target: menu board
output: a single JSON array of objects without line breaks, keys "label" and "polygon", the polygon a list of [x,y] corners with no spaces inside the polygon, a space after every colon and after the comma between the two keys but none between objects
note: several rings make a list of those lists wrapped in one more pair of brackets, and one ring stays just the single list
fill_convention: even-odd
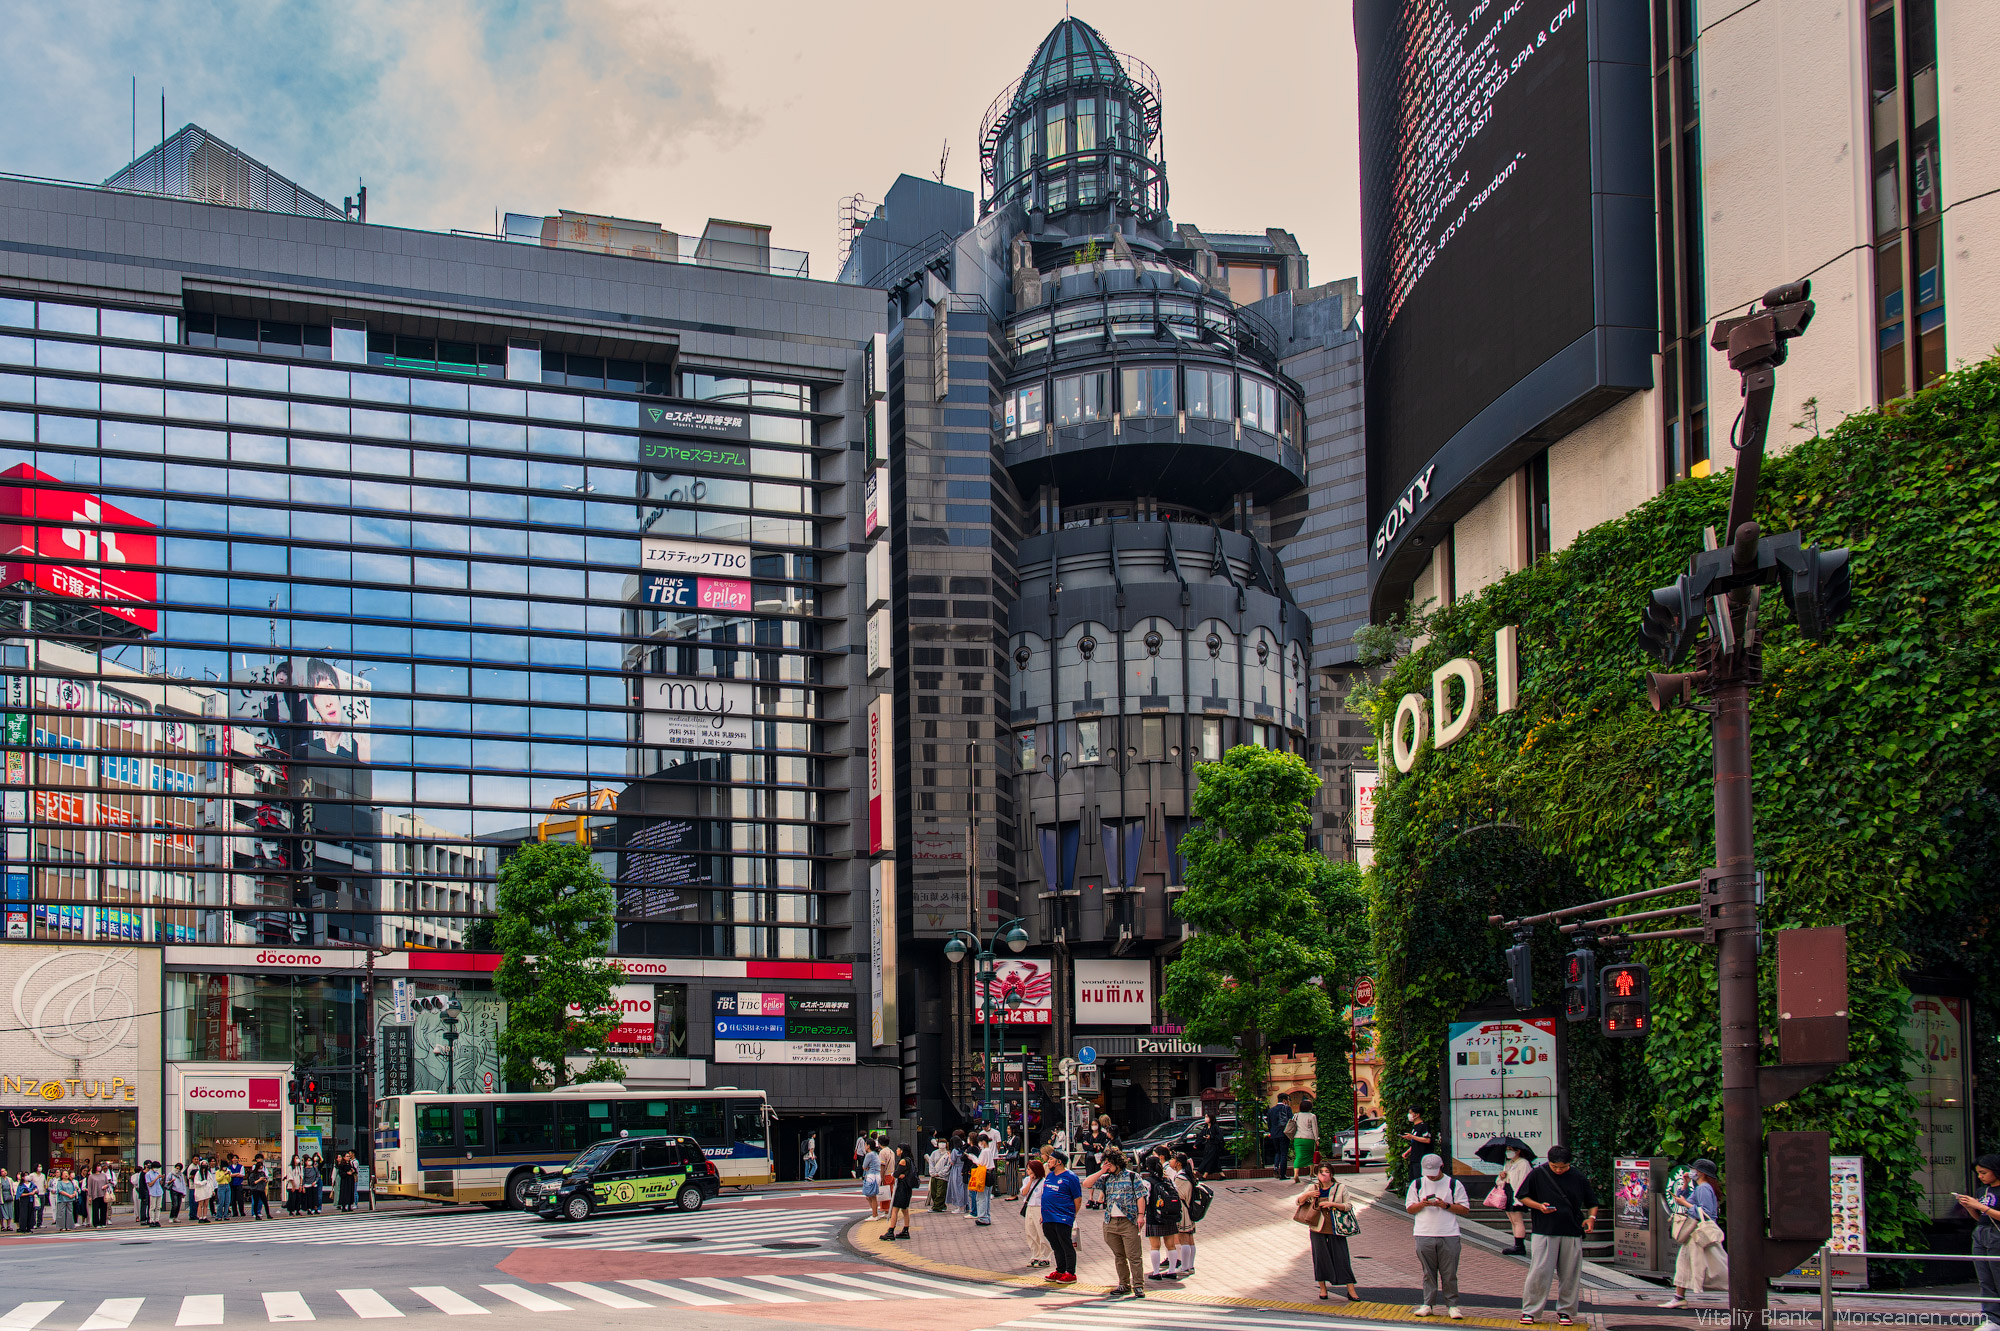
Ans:
[{"label": "menu board", "polygon": [[[1858,1254],[1866,1251],[1866,1215],[1862,1157],[1835,1155],[1829,1159],[1831,1203],[1831,1232],[1828,1246],[1834,1254],[1830,1284],[1837,1288],[1866,1288],[1868,1282],[1866,1257],[1843,1257],[1838,1254]],[[1816,1254],[1799,1267],[1774,1281],[1778,1285],[1819,1287],[1820,1267]]]}]

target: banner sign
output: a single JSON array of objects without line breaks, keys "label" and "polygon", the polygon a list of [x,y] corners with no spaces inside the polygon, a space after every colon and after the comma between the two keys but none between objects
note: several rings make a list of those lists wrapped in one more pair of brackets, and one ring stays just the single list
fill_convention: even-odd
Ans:
[{"label": "banner sign", "polygon": [[649,575],[672,574],[718,577],[748,578],[751,572],[751,552],[748,546],[712,543],[671,537],[646,536],[642,543],[642,572]]},{"label": "banner sign", "polygon": [[1353,771],[1354,801],[1353,837],[1356,844],[1372,845],[1375,838],[1375,811],[1377,790],[1380,782],[1380,770],[1357,770]]},{"label": "banner sign", "polygon": [[1542,1159],[1557,1140],[1558,1081],[1555,1019],[1508,1017],[1490,1020],[1452,1023],[1448,1028],[1447,1061],[1448,1109],[1446,1156],[1456,1173],[1498,1175],[1501,1166],[1483,1161],[1474,1153],[1491,1137],[1502,1133],[1520,1138]]},{"label": "banner sign", "polygon": [[[985,1024],[989,1010],[998,1024],[1029,1025],[1052,1025],[1055,981],[1051,962],[1045,959],[1007,958],[993,962],[984,1003],[975,998],[973,1010],[975,1024]],[[1011,1009],[1006,1003],[1011,995],[1019,1000]]]},{"label": "banner sign", "polygon": [[746,580],[673,575],[649,575],[644,579],[643,600],[649,606],[704,610],[722,613],[748,613],[752,607],[751,584]]},{"label": "banner sign", "polygon": [[[617,985],[612,988],[610,1002],[604,1011],[617,1013],[620,1019],[607,1036],[608,1043],[651,1046],[655,1040],[655,989],[651,983]],[[584,1012],[580,1004],[569,1004],[566,1011],[571,1020],[581,1020]]]},{"label": "banner sign", "polygon": [[654,746],[746,751],[752,746],[751,714],[754,689],[747,681],[657,676],[644,679],[642,686],[643,704],[646,710],[645,742]]},{"label": "banner sign", "polygon": [[748,449],[738,446],[691,444],[656,438],[641,438],[641,461],[656,469],[673,468],[688,468],[707,473],[748,476],[751,470]]},{"label": "banner sign", "polygon": [[869,850],[872,855],[895,850],[895,817],[893,787],[893,705],[891,695],[876,695],[869,705],[867,717]]},{"label": "banner sign", "polygon": [[[70,599],[99,602],[103,611],[148,632],[158,631],[158,611],[140,604],[157,600],[158,575],[148,567],[159,563],[154,525],[90,494],[60,487],[58,480],[24,463],[0,472],[0,583],[26,582],[41,590]],[[143,530],[104,531],[105,525]]]},{"label": "banner sign", "polygon": [[1143,960],[1096,960],[1078,959],[1075,964],[1075,1021],[1078,1026],[1115,1025],[1150,1025],[1153,1019],[1152,973],[1150,963]]},{"label": "banner sign", "polygon": [[855,1000],[849,995],[805,995],[740,991],[714,993],[715,1063],[826,1064],[853,1064],[856,1060]]},{"label": "banner sign", "polygon": [[[746,413],[697,407],[648,406],[642,409],[640,427],[644,431],[702,438],[731,439],[749,439],[748,417]],[[659,441],[649,439],[644,441],[649,448]]]}]

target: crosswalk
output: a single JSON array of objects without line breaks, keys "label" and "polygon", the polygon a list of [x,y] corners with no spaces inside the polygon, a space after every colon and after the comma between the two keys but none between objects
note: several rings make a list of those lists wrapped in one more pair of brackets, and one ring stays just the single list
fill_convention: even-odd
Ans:
[{"label": "crosswalk", "polygon": [[1381,1331],[1383,1324],[1316,1314],[1295,1315],[1244,1308],[1172,1304],[1156,1298],[1142,1300],[1114,1300],[1079,1302],[1065,1307],[1040,1309],[1029,1317],[997,1323],[991,1331]]},{"label": "crosswalk", "polygon": [[581,1223],[544,1221],[520,1212],[418,1214],[410,1217],[346,1216],[278,1222],[238,1222],[152,1231],[150,1237],[161,1241],[212,1244],[270,1243],[275,1244],[442,1247],[463,1249],[561,1247],[613,1251],[656,1251],[672,1247],[705,1254],[820,1255],[837,1246],[837,1236],[855,1217],[849,1210],[754,1205],[689,1213],[611,1215]]},{"label": "crosswalk", "polygon": [[1018,1299],[1020,1293],[859,1265],[852,1273],[821,1270],[797,1275],[772,1274],[555,1282],[538,1285],[484,1283],[468,1289],[431,1285],[386,1288],[342,1288],[327,1292],[267,1291],[257,1295],[204,1294],[22,1302],[0,1314],[0,1331],[123,1331],[340,1320],[390,1320],[425,1314],[455,1316],[609,1310],[634,1311],[678,1308],[903,1300]]}]

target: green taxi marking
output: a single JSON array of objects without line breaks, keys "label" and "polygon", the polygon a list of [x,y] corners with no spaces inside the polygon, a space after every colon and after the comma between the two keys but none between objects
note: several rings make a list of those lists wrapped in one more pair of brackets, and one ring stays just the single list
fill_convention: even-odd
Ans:
[{"label": "green taxi marking", "polygon": [[592,1183],[594,1199],[600,1205],[640,1205],[670,1202],[676,1199],[688,1176],[682,1174],[664,1174],[648,1177]]}]

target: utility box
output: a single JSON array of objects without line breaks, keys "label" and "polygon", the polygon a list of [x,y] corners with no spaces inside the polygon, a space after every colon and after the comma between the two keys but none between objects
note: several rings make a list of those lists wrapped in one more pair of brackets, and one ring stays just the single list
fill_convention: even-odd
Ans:
[{"label": "utility box", "polygon": [[1817,928],[1780,930],[1775,933],[1778,952],[1777,1000],[1780,1062],[1787,1065],[1818,1065],[1844,1063],[1848,1058],[1847,933],[1842,925]]},{"label": "utility box", "polygon": [[1671,1268],[1676,1252],[1665,1207],[1666,1188],[1673,1161],[1664,1157],[1614,1158],[1612,1176],[1613,1263],[1624,1270],[1659,1274]]},{"label": "utility box", "polygon": [[1830,1137],[1826,1132],[1771,1132],[1766,1139],[1767,1181],[1770,1239],[1823,1244],[1831,1234],[1832,1208],[1828,1182],[1830,1176]]}]

